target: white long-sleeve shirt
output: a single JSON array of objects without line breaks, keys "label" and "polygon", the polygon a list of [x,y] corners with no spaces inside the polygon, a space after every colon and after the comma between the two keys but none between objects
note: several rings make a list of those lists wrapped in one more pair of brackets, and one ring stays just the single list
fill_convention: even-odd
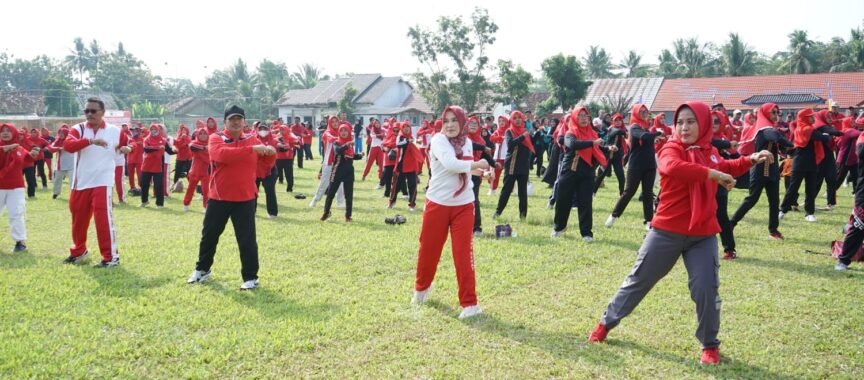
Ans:
[{"label": "white long-sleeve shirt", "polygon": [[[460,206],[474,202],[471,178],[471,165],[473,161],[473,154],[471,142],[467,137],[462,150],[462,155],[466,160],[456,158],[455,150],[443,133],[438,133],[433,136],[430,143],[430,165],[431,177],[426,194],[427,199],[438,204],[446,206]],[[462,193],[454,197],[454,193],[460,188],[460,173],[467,176]]]}]

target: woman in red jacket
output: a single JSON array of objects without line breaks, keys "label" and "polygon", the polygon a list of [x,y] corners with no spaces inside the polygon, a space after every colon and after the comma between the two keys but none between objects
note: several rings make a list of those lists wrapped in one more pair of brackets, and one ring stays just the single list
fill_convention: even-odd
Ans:
[{"label": "woman in red jacket", "polygon": [[175,172],[172,187],[176,187],[181,178],[186,178],[191,167],[192,153],[189,145],[192,140],[189,129],[186,125],[181,123],[178,128],[177,136],[174,140],[174,146],[177,152],[175,159]]},{"label": "woman in red jacket", "polygon": [[47,189],[47,175],[45,167],[45,157],[44,153],[46,148],[50,145],[50,142],[42,138],[40,130],[32,128],[29,135],[32,146],[39,148],[39,152],[34,159],[35,160],[34,165],[36,170],[36,174],[41,180],[43,189]]},{"label": "woman in red jacket", "polygon": [[443,130],[432,137],[430,148],[431,177],[426,194],[426,203],[423,214],[414,293],[411,303],[417,305],[422,304],[428,297],[444,245],[450,234],[452,251],[459,291],[459,301],[462,309],[459,319],[476,316],[482,312],[478,304],[475,289],[475,279],[472,236],[474,209],[474,195],[471,189],[472,184],[469,177],[473,171],[488,169],[490,165],[485,161],[474,161],[471,141],[467,138],[468,128],[464,111],[459,106],[448,106],[443,113]]},{"label": "woman in red jacket", "polygon": [[127,165],[130,190],[135,189],[140,190],[140,184],[136,180],[136,176],[140,181],[144,154],[143,143],[145,134],[139,121],[131,126],[130,131],[130,146],[132,150],[127,156]]},{"label": "woman in red jacket", "polygon": [[293,166],[293,162],[298,153],[302,157],[302,144],[300,138],[293,131],[293,127],[283,125],[279,129],[279,135],[276,146],[276,165],[277,173],[280,179],[284,178],[287,183],[286,192],[293,192],[294,183]]},{"label": "woman in red jacket", "polygon": [[655,284],[669,272],[681,256],[689,275],[690,295],[695,302],[698,320],[696,336],[703,345],[702,363],[719,364],[719,342],[718,337],[721,300],[718,294],[719,280],[718,248],[716,236],[720,229],[716,216],[717,204],[714,196],[719,185],[730,190],[735,184],[734,178],[744,173],[756,162],[773,161],[773,156],[765,150],[749,156],[725,162],[711,145],[712,125],[710,108],[704,103],[691,101],[678,107],[674,117],[675,135],[659,152],[659,169],[663,192],[652,225],[640,249],[633,269],[612,299],[601,319],[589,338],[589,342],[603,342],[609,331],[634,310]]},{"label": "woman in red jacket", "polygon": [[333,146],[333,168],[331,172],[330,178],[322,178],[322,181],[328,181],[328,186],[326,192],[324,211],[320,220],[325,222],[331,215],[331,207],[334,198],[341,185],[344,193],[346,207],[345,218],[345,222],[349,224],[352,220],[354,172],[353,163],[355,154],[353,149],[354,145],[354,138],[352,137],[353,127],[347,123],[339,125],[336,139],[332,142]]},{"label": "woman in red jacket", "polygon": [[[269,219],[275,219],[278,215],[278,207],[275,189],[277,178],[276,166],[274,160],[259,160],[256,169],[256,186],[260,187],[262,183],[265,191],[266,205]],[[277,140],[271,132],[270,127],[263,123],[256,122],[258,139],[261,144],[271,148],[278,153],[277,144]]]},{"label": "woman in red jacket", "polygon": [[[53,152],[47,149],[43,151],[44,155],[44,159],[46,166],[47,170],[48,180],[53,180],[53,170],[52,166],[53,158]],[[48,148],[52,145],[55,140],[55,138],[51,135],[51,131],[47,128],[43,127],[41,130],[41,136],[44,140],[48,142]]]},{"label": "woman in red jacket", "polygon": [[8,208],[8,217],[11,236],[16,242],[13,252],[19,252],[27,249],[25,244],[26,238],[24,184],[21,174],[25,158],[34,159],[38,153],[35,149],[28,151],[18,143],[18,131],[13,124],[0,124],[0,143],[2,147],[0,151],[0,213],[4,208]]},{"label": "woman in red jacket", "polygon": [[397,153],[394,169],[393,179],[389,201],[388,208],[392,208],[395,204],[398,192],[393,190],[401,187],[402,182],[406,182],[409,196],[409,211],[415,211],[417,191],[417,173],[421,164],[423,159],[423,155],[415,144],[410,123],[402,122],[395,144],[395,149]]},{"label": "woman in red jacket", "polygon": [[498,188],[503,167],[508,151],[507,146],[504,142],[505,134],[509,127],[509,121],[507,117],[502,115],[498,117],[498,125],[496,130],[491,135],[490,140],[495,143],[494,152],[494,159],[497,164],[494,170],[494,177],[488,195],[493,196]]},{"label": "woman in red jacket", "polygon": [[164,207],[164,177],[163,158],[167,143],[166,139],[161,135],[160,126],[157,124],[151,124],[148,137],[143,142],[144,159],[143,159],[141,183],[141,203],[139,207],[145,207],[149,205],[149,191],[151,180],[154,185],[156,201],[156,207],[160,209]]},{"label": "woman in red jacket", "polygon": [[184,207],[184,211],[188,211],[193,196],[199,183],[202,184],[201,191],[203,201],[202,204],[206,212],[208,198],[209,166],[210,163],[208,147],[208,140],[209,134],[206,128],[197,128],[194,135],[195,139],[188,145],[192,153],[192,164],[188,176],[189,184],[183,201]]}]

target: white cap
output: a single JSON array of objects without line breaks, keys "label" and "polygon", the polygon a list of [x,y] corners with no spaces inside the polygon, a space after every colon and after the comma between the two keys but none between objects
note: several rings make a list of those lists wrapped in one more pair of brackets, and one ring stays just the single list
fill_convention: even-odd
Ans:
[{"label": "white cap", "polygon": [[733,112],[733,116],[735,114],[740,114],[743,112],[739,109],[735,109]]}]

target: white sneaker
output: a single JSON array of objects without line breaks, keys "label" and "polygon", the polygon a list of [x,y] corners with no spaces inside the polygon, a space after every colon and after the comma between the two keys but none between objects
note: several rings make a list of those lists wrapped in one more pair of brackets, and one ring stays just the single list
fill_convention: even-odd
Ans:
[{"label": "white sneaker", "polygon": [[837,205],[827,205],[825,208],[826,211],[833,211],[836,206]]},{"label": "white sneaker", "polygon": [[277,215],[268,214],[268,218],[271,219],[276,219],[277,217]]},{"label": "white sneaker", "polygon": [[551,238],[555,239],[561,237],[564,233],[564,231],[555,231],[554,228],[550,235]]},{"label": "white sneaker", "polygon": [[142,203],[137,207],[142,208],[147,207],[149,204],[149,202],[144,202],[146,203]]},{"label": "white sneaker", "polygon": [[404,200],[409,200],[409,196],[407,195],[403,195],[400,197]]},{"label": "white sneaker", "polygon": [[644,224],[646,231],[650,231],[652,229],[651,222],[645,222]]},{"label": "white sneaker", "polygon": [[188,205],[184,205],[183,210],[184,212],[188,212],[189,211],[189,207]]},{"label": "white sneaker", "polygon": [[430,292],[432,288],[431,284],[430,287],[422,291],[416,291],[415,289],[411,302],[412,305],[420,305],[424,303]]},{"label": "white sneaker", "polygon": [[780,211],[778,214],[778,219],[781,220],[784,218],[785,214],[784,212]]},{"label": "white sneaker", "polygon": [[205,271],[194,270],[192,274],[186,282],[190,284],[203,282],[210,278],[212,274],[212,269],[211,271],[203,272]]},{"label": "white sneaker", "polygon": [[375,190],[380,190],[384,187],[382,186],[381,186],[380,184],[376,186]]},{"label": "white sneaker", "polygon": [[605,226],[607,228],[611,228],[614,224],[617,219],[617,218],[611,215],[606,219]]},{"label": "white sneaker", "polygon": [[848,270],[848,265],[845,264],[841,262],[839,262],[835,265],[834,269],[837,271],[844,271]]},{"label": "white sneaker", "polygon": [[594,240],[592,236],[585,236],[581,239],[583,239],[583,241],[589,243],[594,241]]},{"label": "white sneaker", "polygon": [[313,199],[309,204],[308,208],[314,208],[316,206],[317,202],[317,200]]},{"label": "white sneaker", "polygon": [[494,196],[496,195],[496,191],[495,190],[491,190],[491,188],[488,193],[489,196]]},{"label": "white sneaker", "polygon": [[413,207],[409,207],[408,210],[410,212],[414,212],[417,210]]},{"label": "white sneaker", "polygon": [[240,290],[250,290],[255,289],[259,286],[259,282],[260,281],[257,279],[246,281],[241,285]]},{"label": "white sneaker", "polygon": [[483,232],[480,230],[475,230],[477,231],[473,231],[473,236],[476,237],[481,237],[483,236]]},{"label": "white sneaker", "polygon": [[464,319],[476,316],[482,314],[482,310],[480,309],[479,305],[474,305],[472,306],[464,307],[458,318],[460,319]]},{"label": "white sneaker", "polygon": [[816,222],[816,218],[815,215],[807,215],[805,218],[806,221],[809,222]]}]

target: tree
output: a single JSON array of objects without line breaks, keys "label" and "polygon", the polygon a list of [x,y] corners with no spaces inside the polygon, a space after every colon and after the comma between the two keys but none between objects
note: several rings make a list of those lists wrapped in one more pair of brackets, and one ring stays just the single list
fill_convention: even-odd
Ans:
[{"label": "tree", "polygon": [[611,78],[616,76],[611,71],[614,67],[611,61],[611,57],[606,53],[605,49],[599,47],[599,46],[591,45],[584,60],[588,78],[596,79],[605,78]]},{"label": "tree", "polygon": [[73,87],[66,77],[52,75],[45,79],[41,85],[44,90],[45,103],[47,110],[45,115],[54,116],[75,116],[79,114],[78,104]]},{"label": "tree", "polygon": [[602,105],[601,109],[605,110],[609,114],[616,114],[627,115],[634,103],[634,96],[619,95],[614,97],[606,95],[600,99]]},{"label": "tree", "polygon": [[[442,99],[451,98],[471,113],[487,102],[487,91],[490,87],[484,72],[490,59],[486,56],[486,49],[495,42],[495,37],[498,27],[490,17],[487,10],[480,8],[475,8],[469,24],[460,17],[440,17],[437,21],[437,30],[428,30],[417,26],[409,28],[408,36],[411,41],[412,53],[420,63],[427,66],[428,73],[418,71],[413,75],[421,95],[434,106],[437,113],[443,110]],[[446,74],[452,72],[452,79]]]},{"label": "tree", "polygon": [[641,63],[642,57],[635,50],[630,50],[618,66],[619,69],[624,69],[624,75],[629,78],[640,77],[644,77],[648,76],[649,70],[649,66]]},{"label": "tree", "polygon": [[21,91],[42,89],[42,84],[46,78],[53,76],[66,78],[69,74],[62,69],[61,65],[56,61],[44,55],[38,56],[31,60],[16,59],[15,61],[9,62],[8,57],[4,54],[0,56],[0,90],[17,90]]},{"label": "tree", "polygon": [[755,60],[757,57],[757,53],[742,41],[737,33],[729,33],[729,40],[722,48],[722,60],[724,73],[729,76],[738,76],[753,75],[756,70]]},{"label": "tree", "polygon": [[663,77],[670,78],[676,78],[680,77],[679,70],[679,65],[677,60],[669,49],[663,49],[658,57],[659,64],[657,74]]},{"label": "tree", "polygon": [[343,95],[337,103],[337,109],[338,113],[345,113],[346,117],[346,120],[353,120],[354,116],[354,112],[356,111],[354,104],[354,99],[358,94],[358,90],[349,83],[346,87],[344,91]]},{"label": "tree", "polygon": [[298,71],[293,74],[293,78],[297,83],[299,87],[306,89],[315,87],[321,78],[322,73],[319,68],[309,63],[305,63],[297,67]]},{"label": "tree", "polygon": [[125,108],[144,97],[152,98],[158,96],[157,80],[145,64],[130,54],[121,57],[116,52],[100,57],[100,70],[91,72],[90,87],[95,90],[106,91],[112,93],[118,101],[121,108]]},{"label": "tree", "polygon": [[500,81],[498,91],[503,96],[499,96],[497,100],[503,103],[517,105],[521,104],[522,100],[530,94],[530,89],[529,87],[533,80],[533,76],[519,65],[514,68],[511,60],[498,60],[499,77]]},{"label": "tree", "polygon": [[90,42],[89,55],[88,69],[92,72],[97,72],[100,68],[100,62],[104,55],[104,51],[102,49],[99,45],[98,41],[94,39]]},{"label": "tree", "polygon": [[541,66],[543,73],[550,91],[550,97],[541,104],[544,110],[551,111],[558,107],[565,111],[569,109],[585,96],[586,91],[592,82],[585,80],[585,73],[578,59],[574,56],[565,56],[561,53],[544,60]]},{"label": "tree", "polygon": [[796,30],[788,35],[790,40],[788,50],[788,54],[786,62],[779,68],[786,73],[798,74],[813,73],[817,66],[816,61],[812,49],[815,43],[807,37],[807,31]]},{"label": "tree", "polygon": [[294,78],[288,71],[285,63],[276,63],[267,59],[263,59],[259,64],[251,79],[256,96],[256,99],[260,99],[262,111],[262,117],[270,118],[274,118],[278,116],[278,110],[274,105],[284,93],[291,89],[300,87]]},{"label": "tree", "polygon": [[84,44],[82,38],[77,37],[73,40],[74,48],[70,50],[70,54],[65,57],[65,62],[68,67],[78,73],[79,77],[78,76],[77,86],[81,88],[84,84],[84,74],[88,71],[89,57],[89,51]]},{"label": "tree", "polygon": [[708,46],[699,42],[697,38],[692,38],[688,39],[678,39],[673,42],[675,60],[678,62],[679,69],[685,78],[692,78],[705,76],[706,70],[710,60],[709,56],[706,51]]},{"label": "tree", "polygon": [[148,100],[142,100],[131,105],[132,119],[162,119],[165,115],[166,111],[163,106]]}]

